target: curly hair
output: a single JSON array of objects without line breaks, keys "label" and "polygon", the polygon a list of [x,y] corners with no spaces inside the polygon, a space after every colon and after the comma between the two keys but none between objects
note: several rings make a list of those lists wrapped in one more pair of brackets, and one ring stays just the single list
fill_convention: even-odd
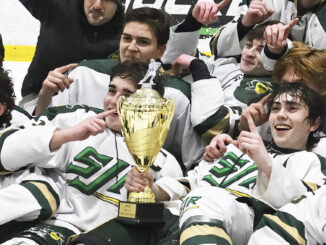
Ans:
[{"label": "curly hair", "polygon": [[15,95],[13,86],[12,79],[9,77],[8,72],[1,68],[0,69],[0,104],[5,105],[6,109],[4,113],[0,116],[0,125],[5,126],[11,126],[10,122],[12,118],[12,117],[11,113],[15,106]]},{"label": "curly hair", "polygon": [[1,68],[3,67],[4,53],[5,52],[3,43],[1,33],[0,35],[0,68]]}]

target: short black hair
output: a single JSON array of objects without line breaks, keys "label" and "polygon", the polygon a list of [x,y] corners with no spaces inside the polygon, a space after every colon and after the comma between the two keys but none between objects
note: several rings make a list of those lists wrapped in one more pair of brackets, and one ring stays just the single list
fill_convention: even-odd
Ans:
[{"label": "short black hair", "polygon": [[[123,61],[125,62],[120,63],[113,67],[111,75],[111,80],[115,77],[119,77],[124,79],[127,78],[131,80],[135,83],[136,87],[138,88],[142,87],[138,83],[143,79],[148,69],[148,64],[146,63],[136,63],[128,61]],[[164,94],[164,86],[166,79],[167,78],[165,74],[158,72],[153,81],[154,81],[155,85],[152,88],[159,92],[162,97]]]},{"label": "short black hair", "polygon": [[5,52],[3,43],[1,33],[0,36],[0,70],[3,66],[4,54]]},{"label": "short black hair", "polygon": [[319,136],[315,134],[317,131],[321,131],[325,118],[325,98],[320,94],[301,83],[282,83],[280,84],[276,84],[271,96],[267,104],[268,106],[268,113],[270,113],[272,105],[276,98],[285,93],[293,97],[293,98],[297,98],[307,106],[309,112],[307,118],[312,126],[319,117],[320,123],[318,128],[315,132],[311,132],[309,135],[307,145],[307,149],[313,148],[319,141]]},{"label": "short black hair", "polygon": [[0,69],[0,103],[6,105],[6,111],[0,117],[0,126],[4,127],[12,125],[10,123],[12,117],[11,113],[15,106],[15,96],[12,79],[9,77],[8,72],[1,68]]},{"label": "short black hair", "polygon": [[153,8],[147,7],[143,7],[135,9],[134,9],[129,12],[126,13],[124,18],[123,29],[127,23],[132,22],[137,22],[149,25],[157,39],[157,46],[161,46],[166,44],[169,38],[170,26],[170,21],[171,17],[164,11],[160,9]]}]

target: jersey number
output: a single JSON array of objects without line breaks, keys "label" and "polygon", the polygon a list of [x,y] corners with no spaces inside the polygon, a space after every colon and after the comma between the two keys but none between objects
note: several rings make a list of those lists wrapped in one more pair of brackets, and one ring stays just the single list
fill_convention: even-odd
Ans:
[{"label": "jersey number", "polygon": [[[112,157],[100,154],[92,147],[87,147],[74,158],[74,161],[79,162],[87,166],[85,167],[76,166],[72,163],[69,164],[66,171],[68,173],[73,173],[79,175],[70,181],[69,185],[74,187],[83,193],[87,195],[91,195],[104,185],[109,181],[117,176],[125,169],[130,166],[128,163],[122,160],[118,159],[117,163],[104,172],[90,183],[86,184],[80,180],[79,176],[88,179],[90,178],[104,167],[114,159]],[[107,190],[118,194],[124,183],[126,176],[125,175],[114,184]]]}]

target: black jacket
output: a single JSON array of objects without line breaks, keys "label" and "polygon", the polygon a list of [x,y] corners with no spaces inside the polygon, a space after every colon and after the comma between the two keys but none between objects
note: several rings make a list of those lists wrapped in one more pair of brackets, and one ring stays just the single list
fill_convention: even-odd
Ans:
[{"label": "black jacket", "polygon": [[75,62],[77,63],[85,59],[105,58],[110,54],[118,49],[122,26],[123,11],[120,7],[112,20],[103,25],[95,27],[89,24],[84,13],[83,4],[84,0],[19,0],[33,16],[40,21],[41,26],[36,48],[35,55],[29,67],[28,72],[24,79],[22,89],[22,97],[31,93],[38,93],[49,71],[60,66]]}]

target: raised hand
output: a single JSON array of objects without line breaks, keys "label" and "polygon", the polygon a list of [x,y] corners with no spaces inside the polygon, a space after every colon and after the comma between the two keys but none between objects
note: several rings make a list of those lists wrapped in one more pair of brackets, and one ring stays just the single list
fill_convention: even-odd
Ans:
[{"label": "raised hand", "polygon": [[100,133],[104,132],[104,131],[106,127],[106,123],[103,119],[113,113],[115,113],[114,110],[108,110],[110,111],[105,111],[94,116],[89,117],[84,120],[75,126],[69,129],[67,129],[70,135],[71,139],[71,141],[80,141],[86,139],[90,136],[94,136]]},{"label": "raised hand", "polygon": [[189,69],[190,64],[192,60],[196,59],[196,57],[189,55],[185,54],[181,54],[172,64],[172,69],[175,75],[178,75],[184,71]]},{"label": "raised hand", "polygon": [[266,27],[264,34],[264,37],[266,41],[266,44],[271,52],[278,54],[282,52],[287,43],[286,39],[291,31],[292,28],[299,22],[299,18],[295,18],[285,25],[281,23],[276,24],[272,25]]},{"label": "raised hand", "polygon": [[259,171],[265,172],[266,175],[269,179],[272,167],[272,160],[267,151],[260,135],[250,114],[248,114],[247,119],[250,131],[250,132],[246,131],[242,131],[239,136],[237,140],[238,146],[241,151],[246,154],[253,160],[254,160],[258,167]]},{"label": "raised hand", "polygon": [[149,172],[144,172],[142,173],[137,170],[136,166],[135,165],[132,169],[128,171],[128,173],[124,186],[129,192],[139,192],[144,191],[145,188],[147,184],[148,182],[150,187],[153,185],[153,181],[154,179],[151,173]]},{"label": "raised hand", "polygon": [[94,116],[87,118],[78,124],[70,128],[64,129],[57,129],[54,133],[49,145],[50,151],[54,151],[58,149],[65,143],[73,141],[80,141],[86,139],[92,135],[94,136],[104,131],[106,127],[106,123],[103,119],[114,112],[114,109],[109,111],[105,111]]},{"label": "raised hand", "polygon": [[232,0],[224,0],[217,4],[211,1],[199,1],[194,8],[192,12],[192,16],[199,22],[205,25],[213,23],[217,21],[218,19],[217,13],[231,1]]},{"label": "raised hand", "polygon": [[259,102],[250,104],[247,108],[244,109],[241,115],[240,121],[239,124],[239,130],[242,131],[242,130],[249,131],[249,127],[247,119],[249,115],[250,115],[253,120],[255,125],[259,126],[265,123],[268,119],[268,115],[265,109],[265,105],[269,99],[271,94],[267,94],[269,95],[264,96]]},{"label": "raised hand", "polygon": [[73,63],[54,69],[55,70],[49,72],[47,77],[46,78],[43,82],[42,87],[38,95],[37,105],[34,112],[35,116],[40,114],[48,107],[52,100],[53,95],[57,93],[58,91],[62,91],[67,88],[69,88],[70,84],[74,81],[72,79],[63,74],[65,73],[71,69],[75,68],[78,64]]},{"label": "raised hand", "polygon": [[68,89],[73,80],[65,75],[63,74],[65,73],[71,69],[75,68],[78,64],[74,63],[59,67],[49,72],[47,77],[46,78],[43,82],[41,90],[40,89],[40,94],[44,94],[48,95],[52,97],[53,95],[59,91],[63,91],[64,89]]},{"label": "raised hand", "polygon": [[205,147],[204,159],[207,161],[212,162],[216,159],[224,156],[225,153],[227,149],[226,146],[229,144],[234,142],[232,138],[227,134],[218,134],[220,135],[216,135],[211,141],[209,145]]},{"label": "raised hand", "polygon": [[263,22],[264,21],[274,13],[274,10],[270,9],[268,9],[266,5],[260,0],[254,0],[252,1],[251,1],[247,11],[242,20],[242,24],[247,27],[250,27]]}]

